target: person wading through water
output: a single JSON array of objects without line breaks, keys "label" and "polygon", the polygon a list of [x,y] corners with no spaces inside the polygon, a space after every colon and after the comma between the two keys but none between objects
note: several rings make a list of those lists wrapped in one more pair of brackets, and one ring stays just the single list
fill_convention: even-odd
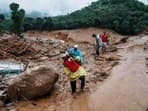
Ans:
[{"label": "person wading through water", "polygon": [[73,95],[75,95],[76,91],[76,82],[77,80],[81,80],[81,90],[82,92],[85,86],[85,80],[86,72],[82,66],[79,65],[81,64],[76,63],[78,62],[74,60],[76,59],[74,59],[67,53],[66,53],[62,56],[64,63],[63,61],[64,68],[64,72],[68,77],[69,78],[72,92]]},{"label": "person wading through water", "polygon": [[102,40],[100,36],[101,35],[92,34],[92,37],[95,38],[95,46],[96,54],[99,55],[100,55],[100,50],[102,47]]}]

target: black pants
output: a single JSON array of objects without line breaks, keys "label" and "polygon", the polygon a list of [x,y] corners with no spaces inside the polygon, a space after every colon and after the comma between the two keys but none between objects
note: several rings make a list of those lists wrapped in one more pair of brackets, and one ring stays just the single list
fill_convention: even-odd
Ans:
[{"label": "black pants", "polygon": [[99,55],[100,55],[99,48],[97,51],[96,49],[96,54]]},{"label": "black pants", "polygon": [[[71,89],[72,89],[72,93],[75,93],[76,91],[76,80],[74,81],[70,81]],[[81,89],[82,91],[85,85],[85,76],[82,76],[78,79],[81,80]]]},{"label": "black pants", "polygon": [[95,46],[96,54],[99,55],[100,53],[100,48],[102,47],[98,46]]}]

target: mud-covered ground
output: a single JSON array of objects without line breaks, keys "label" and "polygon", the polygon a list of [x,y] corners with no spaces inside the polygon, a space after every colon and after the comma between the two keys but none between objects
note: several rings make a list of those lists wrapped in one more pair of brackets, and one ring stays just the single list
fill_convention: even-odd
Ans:
[{"label": "mud-covered ground", "polygon": [[[98,86],[101,86],[103,82],[111,73],[112,68],[118,64],[122,56],[122,54],[118,54],[117,51],[121,50],[125,47],[119,47],[120,44],[126,44],[126,39],[128,37],[123,37],[110,31],[107,31],[111,34],[110,41],[110,45],[106,53],[99,56],[96,56],[93,44],[94,40],[90,37],[92,33],[96,33],[103,32],[103,30],[91,28],[89,29],[84,29],[65,31],[66,30],[57,32],[59,31],[49,33],[45,32],[40,33],[34,32],[29,32],[25,34],[25,39],[23,40],[28,46],[29,47],[22,46],[24,50],[24,52],[20,52],[16,54],[12,50],[13,54],[8,51],[6,51],[12,47],[10,44],[11,47],[4,45],[0,46],[6,48],[5,52],[8,52],[8,57],[6,54],[4,58],[1,58],[1,60],[6,59],[11,59],[19,61],[25,63],[23,64],[28,64],[27,71],[32,70],[30,69],[42,66],[46,66],[54,68],[59,73],[60,77],[57,83],[56,83],[54,91],[46,96],[42,98],[36,100],[28,101],[30,100],[18,101],[13,104],[8,104],[5,108],[1,109],[4,111],[7,109],[21,111],[89,111],[88,98],[90,95],[98,89]],[[71,94],[71,91],[69,81],[65,75],[63,73],[63,67],[62,63],[61,54],[65,52],[69,47],[75,45],[73,44],[78,44],[84,55],[85,61],[83,66],[86,70],[87,71],[86,82],[86,86],[84,92],[80,92],[79,89],[79,81],[78,83],[77,94],[75,99]],[[26,50],[31,52],[26,53],[25,54]],[[12,56],[9,56],[10,53]],[[145,44],[145,48],[147,47]],[[18,42],[20,42],[19,39]]]},{"label": "mud-covered ground", "polygon": [[148,71],[147,61],[148,53],[148,47],[147,49],[148,43],[148,36],[146,35],[137,36],[133,37],[130,38],[127,43],[119,45],[120,49],[118,52],[122,57],[121,56],[120,64],[113,68],[111,75],[111,76],[112,77],[107,80],[98,88],[96,92],[92,94],[89,101],[92,103],[91,108],[92,111],[99,111],[97,110],[104,111],[109,111],[107,110],[114,111],[147,111],[148,105],[148,86],[146,85],[148,81],[147,71]]}]

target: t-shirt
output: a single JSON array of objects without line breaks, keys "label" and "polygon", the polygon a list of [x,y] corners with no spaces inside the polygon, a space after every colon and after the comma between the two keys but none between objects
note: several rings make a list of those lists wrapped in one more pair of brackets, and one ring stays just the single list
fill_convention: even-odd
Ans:
[{"label": "t-shirt", "polygon": [[100,36],[101,35],[97,35],[96,39],[95,37],[96,41],[96,45],[98,46],[102,46],[102,40]]},{"label": "t-shirt", "polygon": [[101,36],[102,42],[107,42],[107,36],[108,35],[104,34]]},{"label": "t-shirt", "polygon": [[70,48],[68,51],[70,55],[74,57],[75,58],[80,58],[80,62],[82,65],[83,61],[83,55],[81,51],[79,49],[75,50],[75,48]]}]

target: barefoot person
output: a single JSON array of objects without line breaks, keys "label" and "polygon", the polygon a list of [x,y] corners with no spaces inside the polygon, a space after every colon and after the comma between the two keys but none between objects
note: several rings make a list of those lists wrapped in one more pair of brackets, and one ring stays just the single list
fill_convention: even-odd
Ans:
[{"label": "barefoot person", "polygon": [[64,72],[68,77],[70,79],[70,83],[72,92],[72,94],[75,94],[76,90],[76,82],[77,80],[81,80],[81,91],[83,91],[85,84],[85,77],[86,73],[83,67],[80,66],[73,58],[68,55],[68,53],[64,55],[63,54],[63,58],[64,62],[63,61],[64,68]]}]

